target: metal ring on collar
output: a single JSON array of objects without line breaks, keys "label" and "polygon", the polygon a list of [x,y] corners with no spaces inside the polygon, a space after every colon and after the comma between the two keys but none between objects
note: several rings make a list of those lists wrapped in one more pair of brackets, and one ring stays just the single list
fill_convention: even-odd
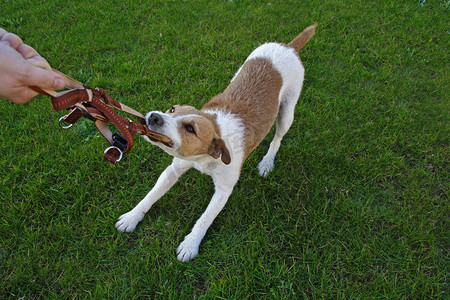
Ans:
[{"label": "metal ring on collar", "polygon": [[122,159],[123,153],[121,149],[115,146],[111,146],[107,148],[106,148],[104,152],[105,155],[110,149],[117,149],[119,152],[120,154],[119,158],[115,161],[118,162]]},{"label": "metal ring on collar", "polygon": [[63,129],[68,129],[72,127],[74,125],[69,123],[68,124],[70,125],[62,125],[62,122],[64,122],[66,118],[66,116],[62,116],[59,120],[58,123],[59,121],[59,126]]}]

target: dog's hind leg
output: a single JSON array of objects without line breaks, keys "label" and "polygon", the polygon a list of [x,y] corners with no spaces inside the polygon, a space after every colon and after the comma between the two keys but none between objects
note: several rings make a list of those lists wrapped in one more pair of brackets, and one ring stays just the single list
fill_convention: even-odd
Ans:
[{"label": "dog's hind leg", "polygon": [[280,104],[279,111],[276,123],[276,130],[274,138],[270,145],[269,149],[267,153],[263,158],[258,165],[259,174],[264,177],[266,177],[273,170],[274,166],[274,160],[276,155],[278,151],[282,140],[284,136],[292,125],[294,117],[294,110],[300,94],[301,89],[296,90],[287,90],[282,94]]}]

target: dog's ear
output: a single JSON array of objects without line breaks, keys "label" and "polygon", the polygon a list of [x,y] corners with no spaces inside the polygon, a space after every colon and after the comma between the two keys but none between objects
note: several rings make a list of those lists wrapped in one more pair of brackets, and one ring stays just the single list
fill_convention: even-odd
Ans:
[{"label": "dog's ear", "polygon": [[208,149],[208,153],[214,158],[216,159],[220,156],[223,163],[228,164],[226,165],[230,164],[231,160],[230,154],[222,138],[213,138],[213,139]]}]

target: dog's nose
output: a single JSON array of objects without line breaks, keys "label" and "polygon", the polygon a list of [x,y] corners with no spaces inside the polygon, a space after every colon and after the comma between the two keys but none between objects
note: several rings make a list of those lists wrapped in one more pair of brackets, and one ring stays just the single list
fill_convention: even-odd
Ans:
[{"label": "dog's nose", "polygon": [[161,115],[157,113],[151,113],[148,119],[148,124],[152,126],[158,126],[158,127],[163,125],[164,123],[164,121]]}]

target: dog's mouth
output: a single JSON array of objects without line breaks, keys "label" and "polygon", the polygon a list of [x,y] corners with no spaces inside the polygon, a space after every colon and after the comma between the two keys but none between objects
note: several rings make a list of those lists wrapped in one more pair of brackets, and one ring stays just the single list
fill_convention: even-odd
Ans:
[{"label": "dog's mouth", "polygon": [[174,146],[173,141],[168,137],[164,135],[151,130],[149,130],[149,132],[145,135],[152,141],[158,143],[160,143],[170,148],[173,148]]}]

